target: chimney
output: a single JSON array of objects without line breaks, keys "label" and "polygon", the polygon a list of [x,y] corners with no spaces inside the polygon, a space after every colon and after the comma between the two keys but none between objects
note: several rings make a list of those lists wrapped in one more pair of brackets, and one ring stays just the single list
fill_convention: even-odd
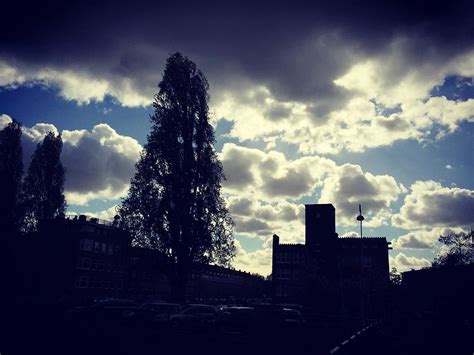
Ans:
[{"label": "chimney", "polygon": [[274,248],[279,245],[279,236],[275,234],[273,236],[273,248]]}]

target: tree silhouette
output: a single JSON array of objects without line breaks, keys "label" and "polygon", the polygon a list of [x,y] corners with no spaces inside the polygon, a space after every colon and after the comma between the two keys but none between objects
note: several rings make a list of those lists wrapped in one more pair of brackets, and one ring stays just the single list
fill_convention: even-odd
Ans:
[{"label": "tree silhouette", "polygon": [[159,92],[155,96],[154,106],[155,112],[151,117],[152,129],[139,161],[136,166],[137,172],[132,180],[128,195],[123,201],[120,211],[123,225],[131,232],[137,245],[157,249],[165,256],[169,263],[167,273],[171,285],[172,297],[177,300],[184,300],[187,279],[194,263],[207,263],[214,262],[221,265],[227,265],[235,254],[235,246],[232,237],[233,224],[221,194],[221,181],[224,177],[223,170],[213,146],[215,142],[213,127],[209,124],[208,99],[208,82],[203,74],[191,60],[179,53],[175,53],[168,58],[162,81],[158,84]]},{"label": "tree silhouette", "polygon": [[22,132],[21,129],[21,124],[14,120],[0,131],[0,221],[0,232],[5,236],[10,235],[18,230],[19,223],[18,208],[18,201],[21,185],[23,171],[21,139]]},{"label": "tree silhouette", "polygon": [[23,185],[22,199],[22,203],[24,215],[23,222],[23,230],[28,231],[35,230],[40,222],[51,220],[65,212],[66,206],[65,198],[63,194],[65,178],[65,174],[63,166],[60,160],[60,156],[62,149],[62,139],[60,135],[56,136],[53,132],[49,132],[45,137],[42,143],[38,144],[33,154],[26,178]]},{"label": "tree silhouette", "polygon": [[447,248],[438,254],[433,263],[433,267],[446,267],[462,265],[466,265],[474,262],[474,233],[472,230],[468,233],[461,232],[459,233],[450,233],[439,237],[439,241]]},{"label": "tree silhouette", "polygon": [[400,286],[402,282],[402,278],[396,267],[392,267],[391,271],[389,272],[389,276],[391,284],[394,286]]}]

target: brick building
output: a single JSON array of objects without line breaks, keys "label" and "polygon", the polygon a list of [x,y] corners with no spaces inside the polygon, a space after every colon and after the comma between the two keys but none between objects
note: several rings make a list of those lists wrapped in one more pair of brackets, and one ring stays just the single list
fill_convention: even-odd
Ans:
[{"label": "brick building", "polygon": [[16,266],[15,271],[19,275],[18,280],[19,299],[27,298],[39,303],[66,303],[94,297],[119,297],[125,294],[128,277],[128,250],[130,243],[130,238],[128,234],[111,223],[84,216],[80,216],[72,219],[58,219],[41,224],[37,232],[27,234],[14,239],[15,260]]},{"label": "brick building", "polygon": [[322,312],[337,313],[342,312],[352,316],[360,315],[365,312],[364,317],[376,316],[382,299],[381,295],[389,282],[389,271],[388,256],[389,244],[385,238],[339,238],[336,232],[335,217],[335,207],[331,204],[313,204],[305,206],[305,244],[281,244],[279,236],[273,235],[272,275],[274,299],[278,302],[297,302],[320,308]]},{"label": "brick building", "polygon": [[[11,268],[15,283],[12,287],[17,302],[32,302],[40,304],[75,303],[96,298],[114,297],[140,299],[168,299],[170,295],[170,286],[165,272],[166,258],[157,251],[133,246],[130,235],[118,227],[117,221],[109,222],[83,216],[59,219],[42,224],[36,232],[10,239],[10,249],[13,255],[14,264]],[[244,297],[258,297],[263,290],[264,278],[249,273],[212,265],[201,265],[197,264],[189,278],[187,294],[188,299],[205,298]]]}]

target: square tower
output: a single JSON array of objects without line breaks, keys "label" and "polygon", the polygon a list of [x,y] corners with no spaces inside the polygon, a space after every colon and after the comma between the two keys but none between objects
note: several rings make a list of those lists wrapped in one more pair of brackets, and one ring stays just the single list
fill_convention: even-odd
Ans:
[{"label": "square tower", "polygon": [[335,207],[331,204],[305,204],[305,245],[313,246],[318,243],[324,243],[333,240],[337,237],[335,225]]}]

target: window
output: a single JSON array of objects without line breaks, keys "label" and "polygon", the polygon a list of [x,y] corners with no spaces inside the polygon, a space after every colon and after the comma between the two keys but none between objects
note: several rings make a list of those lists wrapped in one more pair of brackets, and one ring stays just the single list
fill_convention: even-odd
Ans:
[{"label": "window", "polygon": [[87,288],[89,283],[89,277],[87,276],[79,276],[77,280],[76,281],[76,288]]},{"label": "window", "polygon": [[287,297],[288,295],[288,288],[283,285],[278,285],[276,289],[276,295],[280,297]]},{"label": "window", "polygon": [[86,270],[90,269],[91,263],[91,262],[90,258],[89,258],[84,257],[79,259],[78,268],[79,269],[86,269]]},{"label": "window", "polygon": [[88,232],[93,233],[94,231],[94,226],[87,224],[88,225],[83,225],[80,230],[83,232]]},{"label": "window", "polygon": [[103,254],[107,253],[107,244],[104,242],[103,241],[101,246],[103,247],[101,249],[102,253],[105,253]]},{"label": "window", "polygon": [[91,270],[95,271],[96,269],[97,271],[97,262],[96,260],[92,260],[91,265]]},{"label": "window", "polygon": [[111,255],[113,254],[113,246],[112,244],[108,244],[108,254]]},{"label": "window", "polygon": [[283,253],[282,254],[282,263],[291,263],[291,253],[287,252]]},{"label": "window", "polygon": [[90,239],[81,239],[80,242],[80,250],[89,251],[91,251],[93,246],[93,241]]},{"label": "window", "polygon": [[95,252],[99,252],[100,250],[100,242],[98,241],[94,241],[94,250]]},{"label": "window", "polygon": [[297,252],[293,254],[293,263],[300,263],[304,262],[304,257],[302,253]]},{"label": "window", "polygon": [[364,267],[371,268],[373,265],[373,261],[372,257],[368,257],[364,256],[363,259],[363,261]]},{"label": "window", "polygon": [[291,270],[289,269],[281,269],[276,271],[276,278],[282,280],[290,280],[291,278]]}]

